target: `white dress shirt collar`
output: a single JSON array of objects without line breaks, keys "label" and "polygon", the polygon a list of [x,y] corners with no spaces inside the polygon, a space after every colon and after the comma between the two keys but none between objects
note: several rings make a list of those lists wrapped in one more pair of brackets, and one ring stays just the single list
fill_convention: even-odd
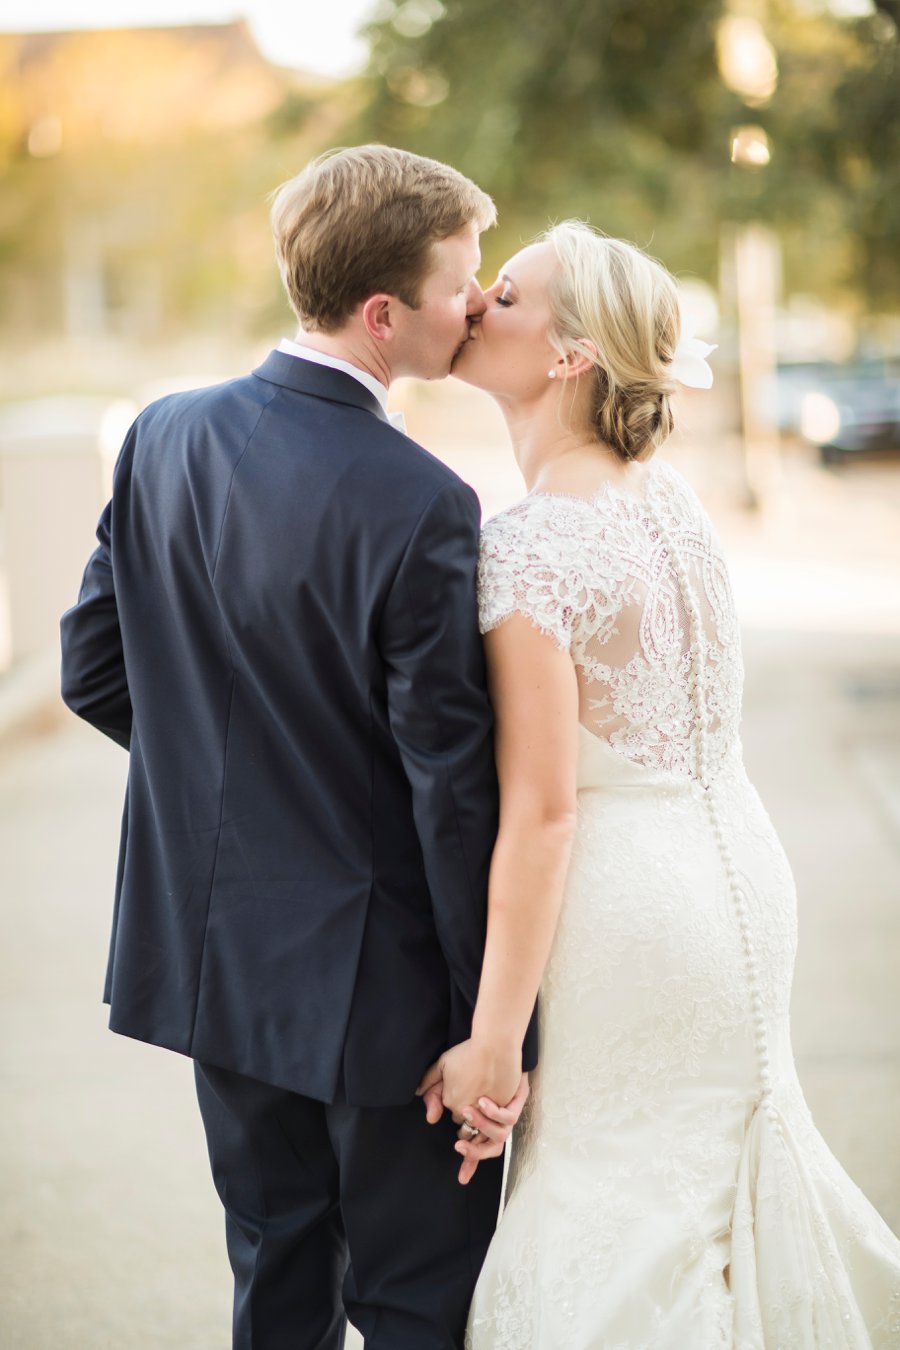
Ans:
[{"label": "white dress shirt collar", "polygon": [[280,352],[341,371],[355,378],[377,398],[383,409],[387,410],[388,390],[382,383],[369,373],[344,360],[319,351],[283,337],[278,348]]}]

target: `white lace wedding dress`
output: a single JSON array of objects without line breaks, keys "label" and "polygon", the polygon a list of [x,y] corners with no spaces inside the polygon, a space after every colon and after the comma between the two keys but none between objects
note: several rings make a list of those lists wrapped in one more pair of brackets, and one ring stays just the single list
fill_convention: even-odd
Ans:
[{"label": "white lace wedding dress", "polygon": [[541,1063],[514,1143],[506,1207],[477,1287],[466,1341],[471,1350],[840,1350],[900,1346],[900,1244],[836,1161],[813,1125],[795,1073],[787,1018],[796,940],[795,892],[789,866],[771,823],[743,768],[739,735],[742,669],[737,622],[721,547],[695,494],[671,466],[652,460],[637,497],[608,486],[592,500],[533,493],[485,525],[479,575],[482,628],[488,630],[520,611],[573,656],[581,691],[578,825],[561,918],[541,989]]}]

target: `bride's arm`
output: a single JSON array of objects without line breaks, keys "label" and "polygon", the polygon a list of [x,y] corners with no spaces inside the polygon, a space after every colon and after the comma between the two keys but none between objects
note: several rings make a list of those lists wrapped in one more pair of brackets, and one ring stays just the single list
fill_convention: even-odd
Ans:
[{"label": "bride's arm", "polygon": [[458,1117],[482,1095],[501,1103],[509,1102],[518,1086],[522,1045],[558,920],[575,823],[578,696],[576,677],[570,654],[518,612],[485,636],[490,689],[496,722],[495,740],[500,792],[500,823],[490,871],[486,946],[470,1040],[445,1053],[423,1085],[441,1076],[443,1105]]},{"label": "bride's arm", "polygon": [[487,942],[472,1030],[473,1040],[522,1044],[557,925],[575,825],[578,730],[578,691],[572,657],[522,615],[515,614],[485,637],[490,691],[496,719],[495,746],[500,792],[500,823],[490,869]]}]

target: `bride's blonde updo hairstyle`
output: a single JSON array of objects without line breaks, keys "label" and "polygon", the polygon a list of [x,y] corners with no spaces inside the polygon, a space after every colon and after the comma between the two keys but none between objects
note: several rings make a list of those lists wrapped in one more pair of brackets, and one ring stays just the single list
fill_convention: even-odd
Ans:
[{"label": "bride's blonde updo hairstyle", "polygon": [[[592,361],[591,381],[590,431],[624,461],[647,459],[675,428],[671,400],[676,385],[670,370],[680,335],[680,311],[676,283],[664,267],[631,244],[604,236],[580,221],[564,221],[541,236],[553,244],[560,264],[550,288],[551,323],[550,342],[562,357],[577,354]],[[596,353],[584,341],[595,344]]]}]

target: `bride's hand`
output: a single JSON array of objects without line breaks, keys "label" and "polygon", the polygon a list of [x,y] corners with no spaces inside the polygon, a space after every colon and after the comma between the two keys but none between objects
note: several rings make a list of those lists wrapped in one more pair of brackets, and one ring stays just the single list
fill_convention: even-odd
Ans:
[{"label": "bride's hand", "polygon": [[432,1120],[431,1103],[433,1099],[433,1090],[440,1081],[442,1107],[450,1110],[456,1123],[462,1123],[462,1109],[482,1097],[501,1102],[510,1102],[519,1087],[521,1076],[521,1046],[509,1050],[497,1048],[490,1044],[469,1039],[447,1050],[424,1076],[417,1090],[417,1095],[425,1097],[428,1120]]},{"label": "bride's hand", "polygon": [[458,1178],[460,1184],[466,1185],[474,1175],[480,1162],[487,1158],[497,1157],[501,1155],[513,1128],[517,1124],[529,1093],[529,1076],[523,1072],[518,1090],[506,1107],[501,1107],[486,1097],[479,1098],[479,1107],[466,1107],[463,1112],[464,1121],[479,1130],[479,1136],[470,1140],[461,1133],[455,1148],[463,1159]]}]

